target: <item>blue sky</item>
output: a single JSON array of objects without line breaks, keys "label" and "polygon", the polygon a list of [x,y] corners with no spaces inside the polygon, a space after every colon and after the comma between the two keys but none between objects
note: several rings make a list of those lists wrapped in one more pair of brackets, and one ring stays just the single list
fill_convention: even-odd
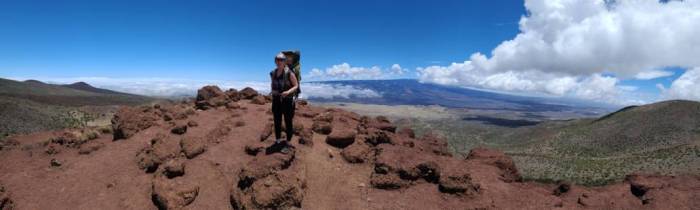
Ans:
[{"label": "blue sky", "polygon": [[[700,99],[694,88],[700,88],[700,68],[686,74],[700,65],[694,55],[700,54],[700,39],[694,38],[700,31],[700,21],[688,20],[687,17],[700,17],[699,0],[660,2],[653,0],[634,1],[576,0],[572,1],[518,0],[368,1],[130,1],[60,1],[3,1],[0,15],[0,77],[19,79],[33,78],[57,82],[72,82],[80,79],[119,89],[119,84],[135,80],[145,84],[161,78],[161,84],[182,80],[198,85],[213,81],[266,82],[268,72],[273,66],[272,57],[281,49],[301,49],[304,74],[320,75],[310,80],[397,78],[413,78],[426,82],[532,95],[541,94],[619,104],[644,103],[673,98]],[[397,69],[400,74],[386,74]],[[635,24],[642,20],[648,24]]]},{"label": "blue sky", "polygon": [[266,80],[265,72],[273,67],[272,58],[280,49],[302,49],[304,69],[323,68],[344,62],[359,66],[377,66],[388,67],[397,62],[407,69],[443,62],[462,61],[472,52],[489,50],[502,41],[517,34],[517,21],[525,11],[521,2],[509,0],[485,1],[445,1],[438,3],[425,1],[112,1],[5,1],[0,9],[0,66],[3,77],[72,77],[87,76],[110,77],[179,77],[208,79],[225,77],[240,80]]}]

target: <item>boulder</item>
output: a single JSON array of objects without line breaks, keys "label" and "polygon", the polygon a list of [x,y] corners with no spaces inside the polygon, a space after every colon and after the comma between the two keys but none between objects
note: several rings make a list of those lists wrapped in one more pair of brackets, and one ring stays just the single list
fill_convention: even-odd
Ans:
[{"label": "boulder", "polygon": [[469,161],[476,161],[480,162],[484,164],[495,166],[501,170],[500,179],[506,182],[521,181],[522,178],[512,159],[501,151],[492,149],[482,148],[475,148],[470,151],[466,159]]},{"label": "boulder", "polygon": [[180,209],[194,202],[199,192],[199,186],[184,181],[180,179],[168,179],[165,177],[157,176],[153,181],[151,194],[154,204],[160,209]]},{"label": "boulder", "polygon": [[344,148],[354,143],[356,135],[356,131],[348,129],[335,129],[327,136],[326,141],[326,143],[332,146],[339,148]]},{"label": "boulder", "polygon": [[451,153],[449,151],[448,142],[443,138],[433,133],[427,133],[421,137],[417,142],[420,143],[421,149],[425,150],[430,151],[435,154],[445,156],[451,156]]},{"label": "boulder", "polygon": [[180,141],[162,134],[158,134],[148,144],[137,153],[137,162],[139,167],[149,173],[155,172],[159,165],[160,165],[169,159],[175,158],[181,153]]},{"label": "boulder", "polygon": [[274,153],[262,156],[257,156],[242,168],[238,175],[239,179],[238,186],[241,189],[245,189],[249,187],[256,181],[276,172],[277,171],[288,168],[291,164],[295,157],[295,153],[293,149],[290,153],[286,154],[278,153]]},{"label": "boulder", "polygon": [[360,143],[354,143],[356,144],[352,144],[344,149],[342,150],[341,154],[346,161],[350,163],[363,163],[369,161],[372,155],[372,151],[370,147],[368,145]]},{"label": "boulder", "polygon": [[373,118],[365,116],[360,119],[362,125],[366,128],[374,128],[394,133],[396,130],[396,126],[391,123],[386,117],[380,116]]},{"label": "boulder", "polygon": [[234,101],[232,101],[230,102],[225,104],[226,108],[229,109],[239,109],[241,107],[239,103]]},{"label": "boulder", "polygon": [[194,158],[200,154],[204,153],[206,150],[206,143],[207,143],[205,139],[200,137],[185,137],[181,139],[180,145],[182,149],[182,151],[188,159],[190,159]]},{"label": "boulder", "polygon": [[272,133],[274,128],[274,124],[270,122],[271,123],[268,123],[264,126],[262,132],[261,130],[259,137],[260,135],[259,140],[262,141],[266,140]]},{"label": "boulder", "polygon": [[241,99],[253,99],[254,97],[259,95],[259,93],[252,88],[248,87],[242,89],[239,93]]},{"label": "boulder", "polygon": [[309,128],[305,128],[301,130],[299,134],[299,143],[303,145],[312,146],[313,146],[314,142],[313,141],[313,131]]},{"label": "boulder", "polygon": [[217,86],[206,86],[198,90],[195,104],[198,109],[206,110],[212,108],[224,105],[229,102],[228,96]]},{"label": "boulder", "polygon": [[175,127],[171,129],[171,131],[173,134],[182,135],[186,133],[187,131],[188,126],[184,124],[179,124],[181,125],[176,125]]},{"label": "boulder", "polygon": [[376,128],[369,128],[366,130],[366,134],[367,133],[364,138],[366,142],[370,144],[375,146],[381,144],[393,144],[392,138],[391,137],[386,131],[380,130]]},{"label": "boulder", "polygon": [[263,105],[267,103],[268,102],[265,97],[261,95],[258,95],[253,97],[250,103],[259,105]]},{"label": "boulder", "polygon": [[370,178],[370,183],[374,188],[381,189],[390,190],[399,189],[408,186],[409,184],[407,181],[403,180],[396,174],[385,174],[373,173]]},{"label": "boulder", "polygon": [[181,176],[185,174],[185,163],[183,160],[175,159],[170,159],[164,163],[163,168],[162,174],[168,178],[171,179],[175,177]]},{"label": "boulder", "polygon": [[465,168],[457,167],[453,168],[449,168],[443,171],[439,178],[439,188],[440,192],[454,194],[471,194],[478,193],[480,189],[480,185],[472,181],[472,178]]},{"label": "boulder", "polygon": [[314,121],[312,125],[312,128],[313,132],[322,134],[327,135],[331,133],[333,129],[331,123],[324,121]]},{"label": "boulder", "polygon": [[158,117],[150,108],[143,108],[121,107],[115,114],[111,121],[113,133],[113,140],[125,139],[129,138],[138,132],[145,129],[157,124]]},{"label": "boulder", "polygon": [[235,89],[232,88],[228,90],[223,93],[227,96],[230,101],[234,101],[234,102],[239,100],[240,99],[240,95],[238,91]]},{"label": "boulder", "polygon": [[195,121],[193,120],[189,120],[191,121],[188,121],[187,126],[190,127],[197,127],[198,125],[199,124]]},{"label": "boulder", "polygon": [[286,174],[276,173],[265,177],[253,184],[250,188],[244,189],[234,188],[231,193],[230,199],[233,209],[288,209],[301,208],[301,204],[304,195],[303,188],[303,181],[297,177]]}]

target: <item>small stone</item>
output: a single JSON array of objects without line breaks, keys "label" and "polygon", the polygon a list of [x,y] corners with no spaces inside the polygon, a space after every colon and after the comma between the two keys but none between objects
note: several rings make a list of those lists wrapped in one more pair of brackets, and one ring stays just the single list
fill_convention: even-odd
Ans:
[{"label": "small stone", "polygon": [[59,167],[63,164],[61,162],[56,159],[51,159],[50,164],[53,167]]}]

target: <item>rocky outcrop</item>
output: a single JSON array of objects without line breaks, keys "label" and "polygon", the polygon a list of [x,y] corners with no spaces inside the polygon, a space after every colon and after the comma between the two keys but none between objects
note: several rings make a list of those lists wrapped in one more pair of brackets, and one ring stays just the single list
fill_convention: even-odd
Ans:
[{"label": "rocky outcrop", "polygon": [[246,99],[250,100],[259,95],[259,93],[255,90],[249,87],[246,87],[240,91],[239,94],[241,99]]},{"label": "rocky outcrop", "polygon": [[125,139],[129,138],[135,134],[140,131],[148,128],[152,126],[156,125],[159,118],[156,110],[151,107],[121,107],[114,116],[111,121],[112,125],[113,135],[113,140]]},{"label": "rocky outcrop", "polygon": [[206,143],[207,143],[205,139],[200,137],[185,137],[181,139],[180,144],[182,151],[188,159],[192,159],[206,151]]},{"label": "rocky outcrop", "polygon": [[198,90],[195,104],[198,109],[206,110],[213,107],[217,107],[222,106],[229,102],[229,98],[219,87],[215,86],[206,86]]},{"label": "rocky outcrop", "polygon": [[356,131],[348,129],[335,129],[328,135],[326,139],[326,143],[335,147],[342,148],[344,148],[354,143],[356,135]]}]

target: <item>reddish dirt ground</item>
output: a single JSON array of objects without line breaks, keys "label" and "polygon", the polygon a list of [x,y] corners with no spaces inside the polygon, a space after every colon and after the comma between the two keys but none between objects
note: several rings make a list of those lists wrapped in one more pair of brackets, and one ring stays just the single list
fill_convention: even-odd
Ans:
[{"label": "reddish dirt ground", "polygon": [[[567,184],[547,184],[522,181],[516,167],[510,158],[498,151],[483,148],[473,150],[466,159],[451,156],[443,139],[430,135],[415,137],[410,130],[399,130],[384,117],[365,117],[338,109],[325,109],[300,102],[297,106],[293,149],[285,155],[274,148],[270,126],[271,118],[269,98],[257,95],[252,89],[222,91],[209,85],[199,91],[197,101],[144,107],[127,107],[120,110],[113,121],[113,133],[102,133],[96,138],[83,139],[58,131],[11,137],[17,144],[0,151],[0,209],[347,209],[698,209],[700,205],[700,179],[696,177],[668,177],[648,175],[630,175],[624,182],[602,187],[590,188]],[[71,130],[77,134],[85,131]]]}]

